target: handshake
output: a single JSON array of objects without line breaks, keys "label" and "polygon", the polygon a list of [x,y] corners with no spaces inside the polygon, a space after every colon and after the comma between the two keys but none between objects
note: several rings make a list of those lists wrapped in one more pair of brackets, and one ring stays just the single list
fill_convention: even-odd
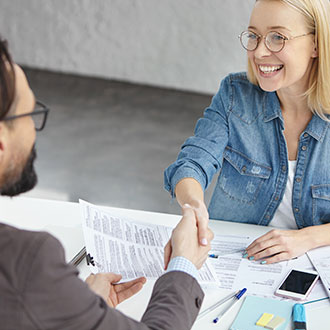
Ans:
[{"label": "handshake", "polygon": [[169,241],[165,247],[164,256],[164,261],[165,269],[167,269],[168,264],[171,259],[179,256],[184,257],[194,264],[198,270],[200,269],[207,258],[211,247],[210,244],[214,236],[213,232],[208,227],[206,230],[206,241],[204,240],[205,245],[201,245],[199,241],[199,232],[194,209],[190,205],[186,204],[182,206],[183,216],[181,220],[175,228]]}]

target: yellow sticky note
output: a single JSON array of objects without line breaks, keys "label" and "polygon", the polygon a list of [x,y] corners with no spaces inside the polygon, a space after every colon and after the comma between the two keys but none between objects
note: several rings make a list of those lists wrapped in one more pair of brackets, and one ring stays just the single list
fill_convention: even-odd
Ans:
[{"label": "yellow sticky note", "polygon": [[265,327],[268,323],[273,317],[275,315],[267,313],[263,313],[263,314],[260,318],[256,323],[256,325],[260,326]]},{"label": "yellow sticky note", "polygon": [[285,318],[279,317],[281,316],[277,316],[274,318],[265,325],[265,328],[268,329],[274,330],[284,322],[285,322]]}]

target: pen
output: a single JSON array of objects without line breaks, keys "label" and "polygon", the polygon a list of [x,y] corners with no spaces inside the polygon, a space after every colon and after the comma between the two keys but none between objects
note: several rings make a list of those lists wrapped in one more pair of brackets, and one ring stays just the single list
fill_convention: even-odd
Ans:
[{"label": "pen", "polygon": [[214,253],[208,255],[208,257],[213,258],[217,258],[221,256],[225,256],[227,255],[239,253],[245,251],[241,249],[238,250],[234,250],[228,251],[221,253],[216,254]]},{"label": "pen", "polygon": [[69,263],[74,265],[78,265],[84,258],[86,255],[86,247],[83,247],[78,253],[78,254],[73,257],[73,258]]},{"label": "pen", "polygon": [[223,315],[227,313],[238,301],[244,294],[247,290],[246,288],[243,288],[239,293],[234,296],[235,299],[233,301],[228,307],[227,309],[219,313],[219,314],[213,321],[213,323],[217,323]]},{"label": "pen", "polygon": [[216,254],[209,254],[208,256],[211,258],[217,258],[220,256]]},{"label": "pen", "polygon": [[308,301],[301,304],[304,305],[317,302],[325,300],[328,300],[329,298],[330,297],[327,297],[318,299],[310,301]]},{"label": "pen", "polygon": [[222,304],[235,296],[240,293],[240,289],[239,291],[233,293],[224,298],[216,303],[209,307],[198,315],[197,319],[199,319],[207,314]]}]

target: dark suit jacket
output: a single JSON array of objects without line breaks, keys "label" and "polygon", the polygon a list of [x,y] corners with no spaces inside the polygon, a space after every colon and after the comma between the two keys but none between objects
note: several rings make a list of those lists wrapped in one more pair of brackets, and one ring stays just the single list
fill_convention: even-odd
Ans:
[{"label": "dark suit jacket", "polygon": [[0,223],[0,329],[7,330],[30,330],[34,329],[71,330],[90,330],[94,329],[121,330],[132,329],[137,330],[190,329],[199,311],[203,297],[203,292],[195,279],[183,272],[169,272],[159,278],[155,284],[150,302],[140,322],[135,321],[113,308],[109,308],[103,299],[93,293],[84,282],[77,277],[78,273],[75,267],[66,264],[63,249],[57,239],[46,233],[40,233],[20,230]]}]

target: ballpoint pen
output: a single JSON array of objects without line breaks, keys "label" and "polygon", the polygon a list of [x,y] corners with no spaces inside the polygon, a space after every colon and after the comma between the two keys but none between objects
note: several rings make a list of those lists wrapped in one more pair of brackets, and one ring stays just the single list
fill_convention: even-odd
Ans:
[{"label": "ballpoint pen", "polygon": [[234,297],[238,294],[240,293],[240,289],[239,291],[233,293],[227,296],[216,303],[209,307],[198,315],[197,319],[199,319],[201,318],[216,308],[230,299]]},{"label": "ballpoint pen", "polygon": [[73,258],[69,263],[74,265],[78,265],[84,258],[86,255],[86,247],[83,247]]},{"label": "ballpoint pen", "polygon": [[213,258],[217,258],[223,256],[229,255],[232,254],[241,253],[246,250],[238,249],[240,250],[231,250],[227,251],[220,253],[222,252],[216,253],[212,253],[208,255],[208,257]]},{"label": "ballpoint pen", "polygon": [[217,323],[220,319],[225,314],[234,306],[247,290],[246,288],[243,288],[241,291],[234,296],[234,300],[232,302],[228,307],[228,308],[221,312],[219,314],[213,321],[213,323]]},{"label": "ballpoint pen", "polygon": [[213,258],[217,258],[220,256],[216,254],[209,254],[208,257]]}]

